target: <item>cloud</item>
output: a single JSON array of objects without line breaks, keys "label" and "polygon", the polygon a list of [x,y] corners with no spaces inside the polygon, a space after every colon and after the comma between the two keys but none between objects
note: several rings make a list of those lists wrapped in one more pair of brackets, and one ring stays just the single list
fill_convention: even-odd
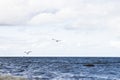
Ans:
[{"label": "cloud", "polygon": [[[5,27],[0,30],[1,34],[0,35],[1,36],[0,41],[0,51],[1,49],[3,53],[1,54],[0,55],[4,55],[4,52],[7,55],[18,55],[24,55],[23,51],[24,52],[26,50],[32,50],[33,52],[32,56],[47,55],[51,56],[54,55],[68,55],[69,52],[69,55],[83,55],[84,52],[86,56],[93,52],[95,54],[93,55],[100,53],[99,51],[101,50],[101,53],[104,49],[111,47],[109,42],[111,41],[111,36],[108,36],[108,34],[105,34],[105,31],[102,35],[100,32],[96,34],[92,33],[88,34],[85,34],[80,32],[76,32],[68,30],[56,28],[57,27],[52,28],[44,27],[45,28],[35,27],[28,27],[24,30],[26,31],[21,31],[21,28],[24,28],[24,26],[18,27],[14,27],[10,28],[9,26],[7,27]],[[57,43],[51,39],[54,38],[59,39],[62,41],[59,43]],[[97,51],[98,49],[98,53]],[[106,37],[107,36],[109,37]]]},{"label": "cloud", "polygon": [[98,3],[94,1],[95,2],[90,1],[90,3],[85,3],[84,5],[79,8],[78,7],[76,8],[77,12],[78,16],[77,14],[78,17],[70,24],[71,28],[81,29],[85,28],[84,29],[86,28],[87,29],[97,29],[95,28],[101,29],[99,28],[104,29],[102,28],[107,29],[105,28],[110,29],[117,28],[118,25],[119,27],[119,23],[118,23],[120,15],[117,14],[117,17],[116,14],[117,13],[119,13],[119,10],[117,1],[113,1],[109,0],[111,1],[105,1],[102,3]]},{"label": "cloud", "polygon": [[7,24],[14,25],[18,24],[23,23],[23,21],[27,18],[23,18],[27,16],[27,14],[23,7],[17,4],[22,1],[20,1],[17,3],[17,0],[15,1],[16,0],[11,1],[7,0],[4,1],[0,0],[0,12],[1,10],[0,17],[0,24]]},{"label": "cloud", "polygon": [[55,13],[56,14],[52,13],[42,13],[38,15],[31,19],[28,23],[28,25],[39,25],[52,24],[63,24],[65,22],[71,20],[69,19],[74,19],[76,17],[76,13],[70,9],[69,8],[65,8],[65,9],[60,10]]},{"label": "cloud", "polygon": [[[6,0],[2,1],[4,0],[0,0],[0,12],[1,10],[0,17],[1,17],[0,20],[0,24],[5,24],[20,25],[25,25],[30,19],[39,14],[46,11],[47,12],[46,10],[50,11],[51,10],[60,9],[58,8],[63,7],[64,2],[62,2],[62,0],[61,1],[57,1],[53,0],[49,1],[50,0],[45,1],[39,0],[41,1],[36,0],[38,1],[29,0],[23,1],[25,0],[11,0],[13,1]],[[49,3],[54,2],[51,4]],[[57,4],[52,4],[55,3]]]},{"label": "cloud", "polygon": [[[45,55],[49,55],[47,54],[52,53],[56,56],[56,53],[67,53],[71,53],[71,55],[74,55],[74,53],[83,55],[85,54],[90,55],[87,53],[92,53],[96,54],[103,53],[111,53],[113,56],[112,52],[120,52],[119,49],[120,48],[119,41],[118,37],[120,36],[119,33],[120,27],[119,29],[120,23],[120,9],[119,0],[89,0],[91,1],[85,0],[44,0],[46,1],[40,0],[10,0],[12,1],[6,0],[0,0],[0,45],[0,49],[7,54],[8,51],[16,55],[15,52],[16,52],[20,53],[26,49],[31,49],[37,52],[36,53],[35,55],[39,55],[38,51],[42,53],[39,54],[45,53]],[[59,45],[53,41],[50,40],[53,38],[60,39],[63,41]]]},{"label": "cloud", "polygon": [[[44,1],[40,0],[32,1],[34,0],[11,0],[13,1],[5,0],[0,0],[0,12],[1,10],[0,17],[0,24],[3,25],[27,25],[32,26],[49,24],[48,25],[54,24],[58,25],[60,24],[64,26],[69,26],[74,28],[83,27],[89,27],[93,28],[92,26],[100,27],[98,26],[104,27],[116,25],[116,27],[119,26],[119,19],[120,15],[117,13],[120,13],[119,8],[119,1],[117,0],[110,0],[102,1],[104,0],[98,1],[100,0],[93,1],[95,0],[90,1],[86,0],[70,0],[69,2],[66,0],[48,0]],[[110,21],[111,23],[111,24],[109,23]],[[118,19],[115,19],[116,18]]]}]

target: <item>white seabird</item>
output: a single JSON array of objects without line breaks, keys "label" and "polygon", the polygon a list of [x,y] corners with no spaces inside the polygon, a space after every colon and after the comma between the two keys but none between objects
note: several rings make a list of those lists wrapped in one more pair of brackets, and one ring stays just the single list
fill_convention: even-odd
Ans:
[{"label": "white seabird", "polygon": [[23,52],[27,54],[27,55],[33,51],[25,51]]},{"label": "white seabird", "polygon": [[57,42],[60,42],[62,40],[52,39],[53,40]]}]

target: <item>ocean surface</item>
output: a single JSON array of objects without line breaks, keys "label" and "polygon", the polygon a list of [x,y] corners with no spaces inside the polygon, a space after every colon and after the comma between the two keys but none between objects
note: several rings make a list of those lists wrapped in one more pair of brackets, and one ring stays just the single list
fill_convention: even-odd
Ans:
[{"label": "ocean surface", "polygon": [[29,80],[120,80],[120,58],[115,58],[95,57],[0,57],[0,74],[9,74],[13,76],[19,76],[27,78]]}]

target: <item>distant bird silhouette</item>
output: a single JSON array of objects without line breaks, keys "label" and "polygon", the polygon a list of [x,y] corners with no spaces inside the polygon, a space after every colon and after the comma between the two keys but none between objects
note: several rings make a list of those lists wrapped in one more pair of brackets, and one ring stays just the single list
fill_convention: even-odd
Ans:
[{"label": "distant bird silhouette", "polygon": [[27,55],[33,51],[25,51],[23,52],[27,54]]},{"label": "distant bird silhouette", "polygon": [[60,42],[62,40],[52,39],[53,40],[57,42]]}]

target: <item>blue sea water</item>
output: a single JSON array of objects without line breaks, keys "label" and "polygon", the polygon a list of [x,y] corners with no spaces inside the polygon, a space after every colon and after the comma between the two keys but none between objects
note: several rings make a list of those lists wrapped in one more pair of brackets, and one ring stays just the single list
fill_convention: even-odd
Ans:
[{"label": "blue sea water", "polygon": [[120,80],[120,58],[114,58],[116,57],[111,58],[103,57],[0,57],[0,73],[3,74],[10,74],[14,76],[21,76],[27,78],[29,79],[27,80]]}]

